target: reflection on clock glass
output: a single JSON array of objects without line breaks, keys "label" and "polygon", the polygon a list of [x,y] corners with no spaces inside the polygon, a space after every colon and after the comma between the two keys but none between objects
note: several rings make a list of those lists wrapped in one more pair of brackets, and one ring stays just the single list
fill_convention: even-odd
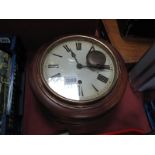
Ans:
[{"label": "reflection on clock glass", "polygon": [[[116,73],[116,69],[114,60],[112,55],[103,48],[94,42],[78,38],[75,38],[75,40],[71,40],[58,43],[54,46],[49,47],[46,55],[43,60],[43,77],[51,91],[56,95],[67,100],[78,102],[87,102],[95,100],[105,96],[110,90],[114,84]],[[96,58],[100,56],[105,57],[105,62],[102,64],[96,64],[98,65],[91,64],[91,60],[88,59],[88,53],[94,52],[97,51],[94,55]],[[96,54],[100,52],[100,55]],[[93,60],[96,61],[98,60]]]}]

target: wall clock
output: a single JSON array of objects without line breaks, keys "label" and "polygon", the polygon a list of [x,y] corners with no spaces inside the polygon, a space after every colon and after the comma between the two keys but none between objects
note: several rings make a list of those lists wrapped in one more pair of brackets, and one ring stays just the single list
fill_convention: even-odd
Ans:
[{"label": "wall clock", "polygon": [[[86,36],[80,35],[71,35],[59,39],[40,48],[36,54],[30,66],[29,79],[30,84],[35,96],[51,113],[57,120],[61,122],[66,123],[68,127],[73,125],[88,124],[91,126],[91,122],[95,123],[108,111],[118,104],[122,96],[125,89],[127,78],[127,74],[125,66],[119,54],[111,45],[93,37]],[[90,133],[90,127],[87,132]]]}]

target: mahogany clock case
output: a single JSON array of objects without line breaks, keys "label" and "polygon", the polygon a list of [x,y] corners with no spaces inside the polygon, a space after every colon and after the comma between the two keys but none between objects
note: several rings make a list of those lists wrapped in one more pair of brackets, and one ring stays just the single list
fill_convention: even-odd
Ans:
[{"label": "mahogany clock case", "polygon": [[[51,113],[57,120],[63,123],[67,123],[68,129],[74,128],[75,131],[80,132],[81,128],[83,124],[84,125],[83,130],[85,127],[86,131],[82,131],[88,133],[89,133],[99,129],[100,128],[102,130],[100,126],[100,121],[103,121],[104,117],[104,114],[118,104],[123,94],[126,87],[127,79],[127,73],[126,68],[122,59],[116,50],[108,43],[101,41],[112,51],[114,55],[117,59],[118,71],[118,78],[116,83],[111,92],[103,98],[100,99],[96,101],[92,101],[92,103],[86,104],[81,107],[82,106],[74,106],[68,102],[62,99],[50,92],[42,82],[42,78],[40,72],[39,63],[44,51],[50,43],[46,44],[39,49],[36,55],[32,61],[29,67],[29,81],[34,94],[40,103],[44,105]],[[94,125],[96,125],[96,128],[93,128]],[[78,129],[79,124],[81,127],[79,128]]]}]

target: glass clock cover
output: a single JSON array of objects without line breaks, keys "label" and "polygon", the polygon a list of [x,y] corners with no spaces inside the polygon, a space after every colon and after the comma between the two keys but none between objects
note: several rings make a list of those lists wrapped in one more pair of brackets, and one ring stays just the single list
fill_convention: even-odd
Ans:
[{"label": "glass clock cover", "polygon": [[43,80],[48,89],[57,96],[65,100],[73,102],[79,102],[83,103],[86,102],[90,102],[101,98],[107,95],[113,87],[117,79],[117,73],[118,75],[117,66],[117,62],[110,49],[103,44],[97,40],[86,37],[77,37],[73,38],[69,38],[62,40],[60,40],[51,45],[47,48],[42,60],[41,67],[40,65]]}]

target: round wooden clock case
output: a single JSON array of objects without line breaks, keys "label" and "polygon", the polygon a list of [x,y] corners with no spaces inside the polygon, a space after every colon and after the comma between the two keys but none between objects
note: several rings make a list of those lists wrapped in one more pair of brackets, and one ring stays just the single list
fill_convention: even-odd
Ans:
[{"label": "round wooden clock case", "polygon": [[[47,44],[43,46],[37,51],[35,56],[30,66],[29,75],[29,79],[30,85],[34,94],[39,102],[46,107],[53,117],[58,121],[65,124],[68,130],[77,129],[77,133],[90,133],[101,130],[100,125],[106,114],[111,109],[118,104],[124,92],[126,87],[127,77],[127,73],[126,68],[122,59],[116,50],[109,44],[96,38],[87,36],[79,35],[72,35],[70,36],[63,37],[51,43]],[[85,127],[87,128],[84,130],[79,128]],[[87,78],[86,75],[90,75]]]}]

